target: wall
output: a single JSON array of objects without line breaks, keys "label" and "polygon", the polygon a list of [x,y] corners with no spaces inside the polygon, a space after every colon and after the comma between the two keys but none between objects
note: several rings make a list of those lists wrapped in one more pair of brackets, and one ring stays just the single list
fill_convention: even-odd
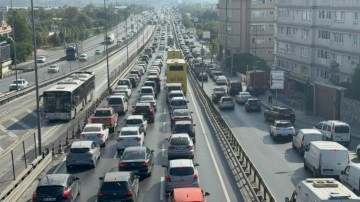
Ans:
[{"label": "wall", "polygon": [[345,121],[349,123],[360,123],[360,110],[359,105],[360,107],[360,101],[354,100],[347,98],[343,97],[342,100],[340,108],[341,116],[341,120]]}]

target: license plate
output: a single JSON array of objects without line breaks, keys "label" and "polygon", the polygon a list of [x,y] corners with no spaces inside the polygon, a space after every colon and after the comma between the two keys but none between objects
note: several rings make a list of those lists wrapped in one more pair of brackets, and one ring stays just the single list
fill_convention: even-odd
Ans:
[{"label": "license plate", "polygon": [[43,201],[56,201],[56,198],[43,198]]},{"label": "license plate", "polygon": [[177,148],[177,150],[184,150],[184,148]]},{"label": "license plate", "polygon": [[288,117],[291,115],[286,114],[283,116]]},{"label": "license plate", "polygon": [[86,139],[93,140],[96,138],[92,136],[90,136]]}]

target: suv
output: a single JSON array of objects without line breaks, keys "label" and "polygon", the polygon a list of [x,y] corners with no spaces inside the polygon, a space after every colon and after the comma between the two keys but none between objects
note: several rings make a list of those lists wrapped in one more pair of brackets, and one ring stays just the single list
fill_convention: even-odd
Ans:
[{"label": "suv", "polygon": [[245,104],[245,108],[246,112],[255,111],[261,112],[261,104],[260,100],[259,100],[256,98],[249,98]]},{"label": "suv", "polygon": [[194,126],[196,126],[196,124],[193,124],[193,122],[189,120],[185,120],[180,121],[175,121],[173,128],[172,127],[172,132],[173,134],[178,133],[185,133],[189,134],[190,138],[192,138],[192,139],[195,144],[195,130]]},{"label": "suv", "polygon": [[289,120],[293,125],[295,122],[295,114],[292,109],[288,108],[281,107],[277,106],[273,106],[269,109],[265,110],[264,115],[264,117],[265,121],[269,121],[273,122],[276,120]]},{"label": "suv", "polygon": [[120,172],[110,172],[106,173],[104,177],[100,177],[101,183],[97,196],[97,202],[120,201],[133,202],[137,201],[139,190],[139,177],[132,172],[122,171]]},{"label": "suv", "polygon": [[110,95],[107,99],[108,104],[120,115],[121,114],[126,114],[126,113],[128,110],[128,101],[124,96],[120,95],[113,94],[115,95]]},{"label": "suv", "polygon": [[228,85],[228,92],[231,96],[235,96],[236,95],[240,92],[242,92],[242,85],[241,81],[230,81],[230,83]]},{"label": "suv", "polygon": [[192,139],[191,139],[187,133],[181,133],[179,134],[172,134],[168,140],[168,147],[167,152],[168,160],[173,159],[178,159],[189,158],[193,159],[194,157],[194,147]]},{"label": "suv", "polygon": [[100,157],[100,149],[99,145],[96,145],[96,143],[92,141],[76,141],[72,143],[72,144],[66,158],[66,167],[69,171],[73,166],[84,165],[89,165],[95,168],[97,162]]},{"label": "suv", "polygon": [[323,121],[317,124],[315,127],[317,129],[322,133],[325,140],[328,140],[337,142],[344,145],[349,145],[351,140],[350,129],[350,125],[347,123],[337,120],[330,120],[326,121]]},{"label": "suv", "polygon": [[32,197],[32,201],[36,202],[39,201],[71,201],[75,199],[79,195],[81,190],[80,185],[79,178],[74,176],[70,174],[47,174],[46,176],[39,180],[37,187]]},{"label": "suv", "polygon": [[153,123],[155,118],[155,111],[153,107],[150,103],[146,103],[140,102],[138,104],[137,102],[135,106],[133,106],[133,110],[132,114],[135,115],[143,115],[145,118],[149,123]]},{"label": "suv", "polygon": [[9,91],[18,90],[25,88],[29,85],[28,81],[24,79],[16,79],[18,80],[14,80],[9,86]]}]

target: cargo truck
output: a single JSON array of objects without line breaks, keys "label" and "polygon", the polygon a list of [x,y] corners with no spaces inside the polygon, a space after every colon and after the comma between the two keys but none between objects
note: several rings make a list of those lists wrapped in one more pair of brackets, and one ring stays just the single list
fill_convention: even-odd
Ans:
[{"label": "cargo truck", "polygon": [[[252,70],[254,71],[247,71],[246,74],[246,83],[248,88],[250,87],[252,91],[252,95],[255,95],[264,94],[265,92],[268,88],[268,77],[265,72],[261,70],[255,70],[257,71]],[[248,90],[250,90],[249,88]]]}]

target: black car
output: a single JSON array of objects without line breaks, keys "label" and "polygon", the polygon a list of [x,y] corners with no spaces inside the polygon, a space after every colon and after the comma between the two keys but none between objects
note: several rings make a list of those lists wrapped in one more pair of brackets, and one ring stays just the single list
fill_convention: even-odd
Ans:
[{"label": "black car", "polygon": [[192,121],[193,120],[191,115],[193,112],[188,109],[175,109],[175,111],[174,109],[170,115],[171,127],[171,128],[173,127],[176,121],[183,120],[188,120]]},{"label": "black car", "polygon": [[201,72],[197,75],[199,76],[197,77],[199,81],[208,81],[208,76],[206,72]]},{"label": "black car", "polygon": [[228,92],[231,96],[235,96],[236,95],[240,92],[242,92],[242,82],[240,81],[230,81],[229,85],[228,86]]},{"label": "black car", "polygon": [[133,88],[136,88],[137,86],[137,81],[135,77],[129,77],[126,79],[129,79]]},{"label": "black car", "polygon": [[134,146],[130,147],[126,147],[120,158],[118,166],[120,172],[121,171],[130,171],[134,172],[134,174],[142,176],[150,176],[154,163],[154,150],[150,150],[149,148],[142,146]]},{"label": "black car", "polygon": [[245,108],[246,112],[255,111],[261,112],[261,104],[260,100],[259,100],[256,98],[249,98],[245,104]]},{"label": "black car", "polygon": [[139,177],[132,172],[122,171],[120,172],[107,172],[104,177],[100,177],[101,184],[97,196],[97,202],[112,202],[116,201],[127,202],[136,202],[138,198],[139,188]]},{"label": "black car", "polygon": [[148,120],[149,123],[153,123],[154,121],[155,111],[153,107],[150,103],[144,103],[140,102],[133,106],[133,110],[132,114],[135,115],[143,115],[146,120]]},{"label": "black car", "polygon": [[48,174],[40,180],[35,191],[32,198],[34,202],[41,201],[48,201],[67,202],[74,201],[76,197],[80,194],[80,185],[79,178],[74,176],[70,174]]},{"label": "black car", "polygon": [[195,144],[195,130],[194,126],[196,126],[192,121],[188,120],[182,120],[180,121],[175,121],[175,122],[172,128],[172,132],[173,134],[178,133],[187,133],[193,141]]},{"label": "black car", "polygon": [[149,77],[148,75],[147,81],[155,81],[157,89],[157,92],[160,92],[161,90],[161,81],[159,77],[158,76],[150,75]]}]

